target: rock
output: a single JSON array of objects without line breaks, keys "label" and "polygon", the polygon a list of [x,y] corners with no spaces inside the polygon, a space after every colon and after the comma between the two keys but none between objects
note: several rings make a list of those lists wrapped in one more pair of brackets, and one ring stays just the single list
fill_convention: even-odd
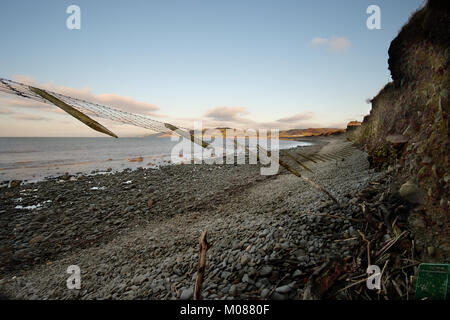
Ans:
[{"label": "rock", "polygon": [[21,180],[11,180],[9,184],[10,189],[11,188],[15,188],[20,186],[22,182]]},{"label": "rock", "polygon": [[248,255],[244,254],[241,258],[241,260],[240,261],[243,266],[247,264],[249,262],[250,258],[249,259]]},{"label": "rock", "polygon": [[301,275],[302,275],[302,271],[297,269],[294,273],[293,276],[293,277],[297,277]]},{"label": "rock", "polygon": [[283,249],[288,249],[290,246],[288,242],[284,242],[280,244],[280,247]]},{"label": "rock", "polygon": [[287,293],[291,291],[292,289],[292,284],[288,284],[290,285],[286,285],[276,288],[275,291],[279,293]]},{"label": "rock", "polygon": [[407,182],[401,186],[399,190],[399,193],[402,198],[407,201],[414,204],[420,204],[424,203],[424,192],[415,184],[411,182]]},{"label": "rock", "polygon": [[393,145],[396,146],[400,146],[408,142],[409,139],[406,137],[402,135],[398,134],[394,135],[389,135],[386,137],[386,141],[387,141]]},{"label": "rock", "polygon": [[138,275],[133,278],[133,282],[134,284],[139,285],[143,283],[146,279],[147,278],[146,275]]},{"label": "rock", "polygon": [[266,265],[265,267],[264,265],[260,272],[260,276],[262,276],[263,277],[268,275],[272,273],[273,268],[270,266]]},{"label": "rock", "polygon": [[260,294],[262,298],[266,298],[270,292],[271,291],[267,288],[264,288],[261,292],[261,294]]},{"label": "rock", "polygon": [[187,300],[192,298],[193,294],[193,287],[190,287],[190,288],[183,290],[183,292],[181,294],[180,299],[183,300]]},{"label": "rock", "polygon": [[70,180],[71,176],[67,173],[64,174],[64,175],[60,177],[62,181],[63,180],[66,181]]},{"label": "rock", "polygon": [[29,244],[35,244],[41,242],[45,239],[45,237],[41,235],[40,235],[33,237],[29,242]]},{"label": "rock", "polygon": [[287,296],[279,293],[278,292],[274,292],[272,295],[272,299],[275,300],[286,300],[287,298]]},{"label": "rock", "polygon": [[233,296],[235,295],[237,290],[237,286],[235,285],[231,285],[231,286],[228,293]]},{"label": "rock", "polygon": [[295,255],[297,259],[299,259],[305,255],[306,254],[305,250],[301,249],[297,249],[293,254]]},{"label": "rock", "polygon": [[245,274],[242,279],[242,282],[246,283],[250,283],[250,280],[248,274]]}]

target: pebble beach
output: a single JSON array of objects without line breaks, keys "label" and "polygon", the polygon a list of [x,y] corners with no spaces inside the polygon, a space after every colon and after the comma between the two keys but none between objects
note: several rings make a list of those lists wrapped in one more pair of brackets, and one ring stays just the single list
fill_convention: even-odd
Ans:
[{"label": "pebble beach", "polygon": [[[275,176],[261,176],[259,165],[170,165],[155,169],[125,170],[121,172],[96,175],[63,176],[38,182],[0,188],[0,296],[6,299],[192,299],[199,257],[198,240],[204,230],[208,230],[208,240],[212,245],[207,254],[206,270],[202,293],[203,299],[303,299],[306,275],[319,266],[330,256],[346,257],[353,254],[349,249],[353,237],[358,235],[354,220],[361,216],[361,208],[355,204],[354,197],[356,193],[381,177],[382,173],[369,168],[366,153],[354,148],[351,155],[335,160],[306,163],[313,173],[302,170],[302,174],[324,187],[338,199],[338,205],[297,177],[282,169]],[[305,154],[320,153],[327,154],[338,152],[351,144],[342,136],[310,138],[313,146],[297,148]],[[69,290],[66,285],[67,268],[72,265],[80,266],[81,273],[81,289]]]}]

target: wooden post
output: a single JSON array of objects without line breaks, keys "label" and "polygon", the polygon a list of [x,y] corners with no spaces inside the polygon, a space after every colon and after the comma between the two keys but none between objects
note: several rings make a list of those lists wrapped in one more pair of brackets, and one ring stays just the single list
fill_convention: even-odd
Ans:
[{"label": "wooden post", "polygon": [[77,119],[93,129],[99,132],[106,134],[115,138],[118,138],[118,136],[102,125],[90,117],[71,106],[45,91],[31,86],[28,88],[34,93],[38,95],[52,103],[71,115]]},{"label": "wooden post", "polygon": [[201,293],[204,276],[205,271],[206,267],[206,254],[207,250],[212,246],[207,242],[206,236],[207,238],[207,230],[204,230],[200,238],[199,245],[199,250],[200,252],[198,269],[196,282],[195,284],[193,298],[195,300],[201,300]]}]

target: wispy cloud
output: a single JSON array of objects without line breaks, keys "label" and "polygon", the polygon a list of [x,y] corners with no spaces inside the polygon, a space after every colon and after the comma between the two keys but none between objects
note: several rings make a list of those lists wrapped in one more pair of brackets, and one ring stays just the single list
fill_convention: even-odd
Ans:
[{"label": "wispy cloud", "polygon": [[250,113],[243,107],[234,107],[224,106],[220,106],[209,110],[205,115],[205,117],[216,120],[225,121],[237,121],[242,120],[241,117],[245,115],[248,115]]},{"label": "wispy cloud", "polygon": [[[254,129],[278,129],[283,130],[288,129],[299,128],[318,127],[320,122],[313,120],[314,116],[314,113],[310,111],[299,113],[272,121],[256,121],[248,117],[251,114],[243,107],[236,107],[223,106],[219,107],[214,107],[206,112],[202,121],[203,127],[221,127],[225,126],[234,128],[247,129],[251,128]],[[193,121],[201,119],[183,119],[184,122]],[[187,124],[187,127],[192,126]]]},{"label": "wispy cloud", "polygon": [[334,51],[343,51],[351,47],[351,42],[348,38],[342,37],[332,37],[331,39],[327,38],[324,38],[316,37],[311,40],[311,44],[316,47],[317,46],[323,46],[321,45],[328,47],[329,50]]},{"label": "wispy cloud", "polygon": [[314,112],[304,112],[306,113],[302,113],[296,114],[292,116],[281,118],[277,120],[279,122],[296,123],[312,119],[314,114],[312,113]]},{"label": "wispy cloud", "polygon": [[10,110],[5,108],[0,108],[0,115],[9,115],[14,113]]},{"label": "wispy cloud", "polygon": [[327,44],[329,43],[329,39],[317,37],[316,37],[314,38],[313,38],[311,42],[313,46],[315,46]]},{"label": "wispy cloud", "polygon": [[13,117],[19,120],[23,120],[38,121],[52,121],[52,119],[45,117],[35,115],[23,114],[18,114]]}]

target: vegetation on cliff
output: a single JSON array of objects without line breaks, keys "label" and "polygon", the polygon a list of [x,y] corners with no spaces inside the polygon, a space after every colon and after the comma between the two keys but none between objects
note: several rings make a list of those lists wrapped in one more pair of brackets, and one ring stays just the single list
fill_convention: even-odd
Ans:
[{"label": "vegetation on cliff", "polygon": [[[450,86],[450,2],[443,0],[429,0],[426,4],[413,14],[389,47],[389,67],[393,81],[387,84],[372,101],[372,109],[369,116],[365,117],[359,133],[353,139],[368,151],[370,160],[375,167],[387,167],[397,175],[398,190],[413,202],[419,205],[410,216],[410,226],[416,237],[418,247],[423,249],[431,247],[436,248],[428,258],[439,260],[448,260],[448,240],[449,182],[450,178],[449,165],[449,110]],[[425,256],[428,250],[422,250]]]}]

